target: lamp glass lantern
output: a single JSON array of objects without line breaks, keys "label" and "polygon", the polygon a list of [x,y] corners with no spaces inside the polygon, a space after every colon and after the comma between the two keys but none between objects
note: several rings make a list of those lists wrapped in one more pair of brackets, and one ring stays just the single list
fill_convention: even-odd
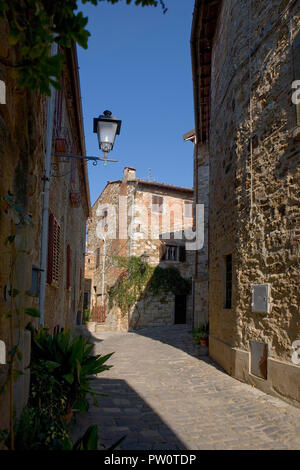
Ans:
[{"label": "lamp glass lantern", "polygon": [[106,110],[104,113],[97,118],[94,118],[94,130],[93,128],[94,133],[97,133],[99,145],[99,148],[103,151],[105,155],[110,152],[113,148],[116,135],[120,134],[121,123],[122,121],[115,118],[110,111]]}]

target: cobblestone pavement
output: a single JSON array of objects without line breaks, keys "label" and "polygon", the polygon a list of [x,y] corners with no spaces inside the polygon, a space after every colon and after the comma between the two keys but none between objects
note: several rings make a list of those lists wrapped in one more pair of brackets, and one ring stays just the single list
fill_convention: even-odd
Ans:
[{"label": "cobblestone pavement", "polygon": [[109,363],[114,366],[94,380],[94,390],[109,395],[100,399],[100,408],[91,406],[89,412],[78,417],[73,432],[74,438],[83,433],[90,424],[98,423],[101,445],[107,447],[126,434],[126,438],[118,448],[126,450],[228,449],[300,449],[300,410],[276,398],[271,397],[230,377],[205,356],[198,358],[194,356],[194,348],[189,328],[184,325],[176,325],[172,327],[140,330],[136,333],[125,333],[105,332],[95,335],[95,352],[100,354],[116,351]]}]

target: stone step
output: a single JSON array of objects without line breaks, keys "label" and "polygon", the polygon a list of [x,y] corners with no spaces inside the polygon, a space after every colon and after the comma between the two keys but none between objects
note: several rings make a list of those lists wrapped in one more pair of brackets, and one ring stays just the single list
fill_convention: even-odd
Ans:
[{"label": "stone step", "polygon": [[95,329],[96,334],[98,332],[115,331],[117,331],[116,330],[115,326],[107,323],[97,323]]}]

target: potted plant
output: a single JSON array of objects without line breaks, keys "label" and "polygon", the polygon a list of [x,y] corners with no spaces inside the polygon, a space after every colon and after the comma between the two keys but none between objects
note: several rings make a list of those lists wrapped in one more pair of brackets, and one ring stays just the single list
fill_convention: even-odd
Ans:
[{"label": "potted plant", "polygon": [[83,314],[82,324],[85,325],[87,325],[89,321],[90,322],[92,318],[92,314],[90,310],[91,309],[84,309]]},{"label": "potted plant", "polygon": [[194,328],[193,331],[193,338],[195,345],[207,346],[208,342],[209,330],[208,323],[200,325],[198,328]]},{"label": "potted plant", "polygon": [[66,422],[68,424],[71,420],[73,416],[73,410],[71,406],[69,405],[67,408],[66,413],[63,417],[63,418]]},{"label": "potted plant", "polygon": [[199,343],[203,346],[207,346],[208,342],[208,336],[207,332],[203,331],[200,331],[198,335],[199,341]]},{"label": "potted plant", "polygon": [[199,344],[200,340],[199,342],[199,331],[198,331],[199,329],[198,328],[194,328],[192,332],[193,338],[193,340],[195,344]]}]

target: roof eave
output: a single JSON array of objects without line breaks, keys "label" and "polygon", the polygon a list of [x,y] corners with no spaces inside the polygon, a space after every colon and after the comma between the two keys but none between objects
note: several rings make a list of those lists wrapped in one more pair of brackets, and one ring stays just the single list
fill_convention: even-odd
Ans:
[{"label": "roof eave", "polygon": [[[76,45],[74,43],[71,48],[67,49],[67,53],[69,56],[71,63],[72,75],[72,79],[74,87],[74,95],[76,110],[75,114],[78,128],[79,138],[81,149],[81,155],[85,156],[86,154],[85,141],[83,121],[82,104],[81,100],[80,87],[80,82],[78,61]],[[81,162],[84,179],[87,209],[87,217],[89,217],[91,209],[90,195],[88,175],[87,162],[84,158]]]},{"label": "roof eave", "polygon": [[200,143],[208,142],[209,136],[210,103],[211,67],[211,57],[212,45],[218,19],[222,0],[195,0],[195,5],[194,9],[190,44],[191,42],[191,54],[193,83],[194,105],[195,125],[196,141]]}]

